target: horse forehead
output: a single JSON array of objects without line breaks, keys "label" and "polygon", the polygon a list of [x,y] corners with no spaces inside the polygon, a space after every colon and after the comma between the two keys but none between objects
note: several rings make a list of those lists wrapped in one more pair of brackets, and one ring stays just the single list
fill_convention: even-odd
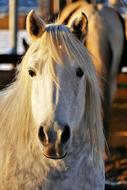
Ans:
[{"label": "horse forehead", "polygon": [[[66,58],[64,59],[62,64],[59,64],[55,63],[54,66],[56,77],[58,77],[59,82],[65,81],[64,82],[64,83],[71,81],[72,85],[73,84],[75,80],[74,79],[74,72],[76,68],[77,67],[78,67],[75,61],[76,60],[71,59],[73,60],[67,59],[66,61]],[[68,84],[65,85],[68,86]]]}]

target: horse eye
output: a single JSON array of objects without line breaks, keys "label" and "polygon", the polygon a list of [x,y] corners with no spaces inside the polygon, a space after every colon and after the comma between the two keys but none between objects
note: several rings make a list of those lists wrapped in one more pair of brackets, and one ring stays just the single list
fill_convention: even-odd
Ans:
[{"label": "horse eye", "polygon": [[31,77],[32,77],[36,76],[36,72],[34,70],[30,69],[29,68],[28,72]]},{"label": "horse eye", "polygon": [[76,71],[76,76],[80,78],[84,75],[84,73],[82,69],[81,68],[77,68]]}]

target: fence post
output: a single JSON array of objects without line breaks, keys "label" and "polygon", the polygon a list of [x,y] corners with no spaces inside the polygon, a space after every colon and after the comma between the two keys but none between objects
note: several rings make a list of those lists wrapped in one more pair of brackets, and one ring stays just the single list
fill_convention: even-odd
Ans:
[{"label": "fence post", "polygon": [[51,3],[51,13],[54,14],[58,13],[60,8],[60,0],[52,0]]},{"label": "fence post", "polygon": [[17,10],[17,6],[18,0],[10,0],[9,3],[9,25],[10,39],[11,53],[16,54],[17,54],[17,15],[18,17]]}]

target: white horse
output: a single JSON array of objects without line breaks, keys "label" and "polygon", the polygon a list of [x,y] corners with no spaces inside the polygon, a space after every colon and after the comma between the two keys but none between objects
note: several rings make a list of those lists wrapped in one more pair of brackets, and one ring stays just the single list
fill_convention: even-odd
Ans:
[{"label": "white horse", "polygon": [[[63,25],[53,24],[46,25],[43,20],[38,17],[34,11],[31,11],[27,18],[27,31],[33,41],[22,61],[16,81],[9,87],[0,93],[0,170],[0,190],[90,190],[103,190],[105,181],[103,157],[104,147],[104,139],[102,127],[101,108],[99,87],[94,67],[89,53],[80,41],[71,33],[69,29]],[[83,22],[87,18],[82,15]]]}]

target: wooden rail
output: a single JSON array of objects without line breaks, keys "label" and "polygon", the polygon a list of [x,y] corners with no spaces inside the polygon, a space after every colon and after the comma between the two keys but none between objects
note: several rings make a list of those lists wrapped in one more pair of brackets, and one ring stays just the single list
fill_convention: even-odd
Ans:
[{"label": "wooden rail", "polygon": [[13,65],[12,68],[13,69],[7,70],[5,69],[6,70],[1,69],[3,70],[0,70],[0,90],[4,88],[15,80],[16,70],[16,66],[21,62],[23,55],[11,54],[12,55],[8,54],[0,54],[0,65],[3,64],[9,64]]},{"label": "wooden rail", "polygon": [[23,56],[24,55],[12,54],[0,54],[0,64],[6,63],[10,64],[14,64],[14,66],[15,66],[20,63]]}]

